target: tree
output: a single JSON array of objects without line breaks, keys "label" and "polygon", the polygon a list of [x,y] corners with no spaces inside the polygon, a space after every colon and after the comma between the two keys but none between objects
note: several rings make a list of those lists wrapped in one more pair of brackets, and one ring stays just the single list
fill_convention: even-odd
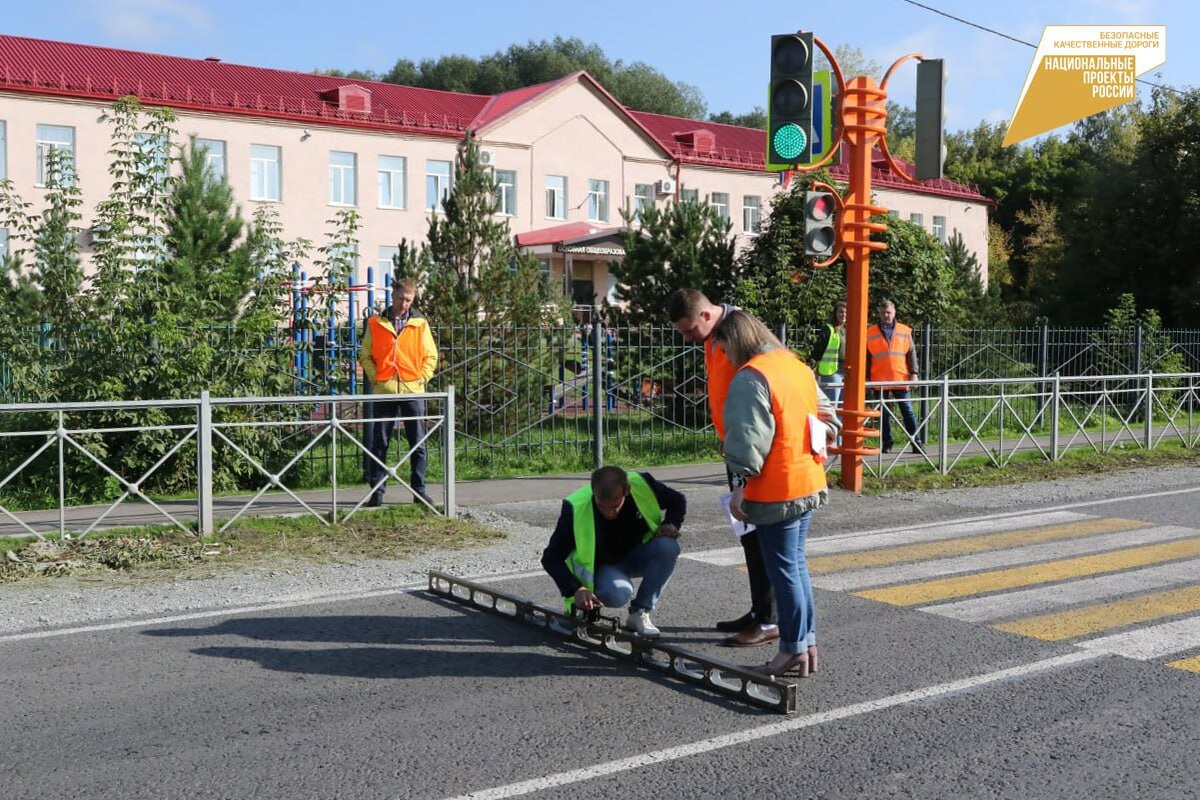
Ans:
[{"label": "tree", "polygon": [[737,115],[729,111],[724,111],[710,115],[709,120],[716,123],[766,130],[767,124],[766,110],[761,106],[756,106],[749,112]]},{"label": "tree", "polygon": [[70,324],[80,311],[83,271],[81,266],[79,238],[83,231],[79,227],[81,196],[74,170],[74,159],[69,152],[52,147],[46,157],[46,209],[40,219],[33,223],[36,227],[33,258],[33,282],[40,289],[39,316],[55,329]]},{"label": "tree", "polygon": [[616,296],[622,309],[616,314],[631,324],[663,324],[667,298],[679,287],[698,288],[716,302],[732,297],[737,277],[731,221],[720,216],[709,204],[686,202],[670,202],[665,207],[651,206],[641,209],[636,218],[628,211],[622,212],[626,225],[623,235],[625,256],[622,262],[610,262],[610,270],[616,281]]},{"label": "tree", "polygon": [[814,268],[813,260],[804,256],[802,247],[805,210],[804,192],[816,181],[830,181],[829,174],[823,171],[796,179],[789,191],[776,195],[759,234],[740,258],[740,279],[734,297],[737,304],[749,310],[769,325],[788,324],[789,342],[803,349],[810,345],[813,330],[827,319],[836,301],[844,297],[844,268],[839,262],[828,268]]},{"label": "tree", "polygon": [[954,278],[943,247],[931,234],[918,225],[902,220],[886,218],[887,229],[879,238],[887,245],[886,249],[872,254],[870,264],[870,292],[869,307],[874,310],[883,299],[891,299],[896,303],[898,317],[911,326],[943,322],[947,319],[953,299]]},{"label": "tree", "polygon": [[183,297],[192,299],[216,320],[225,320],[237,312],[246,285],[255,275],[247,248],[236,244],[245,228],[240,209],[233,203],[233,192],[225,178],[215,176],[207,166],[206,151],[197,147],[193,136],[188,147],[181,152],[181,173],[171,196],[169,217],[166,222],[167,243],[172,255],[165,269],[166,279],[183,290]]}]

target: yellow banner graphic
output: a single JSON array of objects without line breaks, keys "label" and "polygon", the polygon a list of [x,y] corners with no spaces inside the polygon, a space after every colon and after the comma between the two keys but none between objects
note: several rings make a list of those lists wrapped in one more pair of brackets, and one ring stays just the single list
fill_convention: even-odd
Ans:
[{"label": "yellow banner graphic", "polygon": [[1028,139],[1136,99],[1136,78],[1165,64],[1166,26],[1046,26],[1004,140],[1005,146]]}]

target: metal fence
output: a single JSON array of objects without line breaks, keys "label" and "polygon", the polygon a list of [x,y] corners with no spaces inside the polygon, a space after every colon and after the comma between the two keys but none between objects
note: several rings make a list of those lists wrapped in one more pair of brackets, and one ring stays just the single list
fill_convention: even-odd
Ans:
[{"label": "metal fence", "polygon": [[[424,399],[427,403],[425,443],[430,445],[431,478],[440,479],[442,514],[456,516],[454,388],[446,392],[412,395],[210,398],[206,392],[196,399],[116,403],[0,404],[0,535],[87,535],[102,525],[146,524],[149,512],[156,522],[209,534],[227,529],[246,513],[311,515],[325,524],[344,522],[360,510],[378,486],[363,486],[367,460],[382,464],[393,484],[410,489],[400,471],[414,451],[401,435],[384,463],[373,457],[364,441],[362,407],[373,400]],[[100,504],[80,504],[77,491],[81,474],[109,485],[109,496]],[[328,453],[329,472],[312,475],[307,458],[316,451]],[[41,494],[13,492],[13,486],[42,487]],[[195,500],[163,499],[169,489]],[[14,503],[34,508],[13,509]],[[136,464],[130,454],[143,456]]]}]

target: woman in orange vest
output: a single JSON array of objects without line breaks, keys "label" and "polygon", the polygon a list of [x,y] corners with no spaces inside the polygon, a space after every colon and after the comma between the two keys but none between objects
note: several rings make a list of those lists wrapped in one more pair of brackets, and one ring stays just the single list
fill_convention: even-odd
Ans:
[{"label": "woman in orange vest", "polygon": [[[730,313],[716,332],[717,340],[738,370],[730,386],[725,407],[724,457],[735,483],[730,512],[738,519],[755,525],[763,557],[777,602],[780,633],[778,655],[757,670],[774,676],[797,671],[803,678],[817,669],[816,628],[814,598],[805,555],[805,543],[813,510],[827,503],[828,495],[824,469],[815,452],[837,436],[839,423],[829,399],[818,390],[813,371],[788,350],[761,322],[741,310]],[[813,433],[825,440],[813,442]]]}]

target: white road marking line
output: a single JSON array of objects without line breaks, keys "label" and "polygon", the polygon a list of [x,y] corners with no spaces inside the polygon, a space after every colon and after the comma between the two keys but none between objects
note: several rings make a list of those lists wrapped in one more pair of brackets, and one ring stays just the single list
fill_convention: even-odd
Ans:
[{"label": "white road marking line", "polygon": [[897,583],[904,583],[977,571],[1039,562],[1197,536],[1200,532],[1194,529],[1177,526],[1160,526],[1097,536],[1025,546],[954,557],[855,570],[813,577],[813,586],[838,592]]},{"label": "white road marking line", "polygon": [[1200,615],[1189,618],[1087,640],[1076,642],[1076,646],[1085,650],[1108,653],[1133,659],[1145,661],[1200,647]]},{"label": "white road marking line", "polygon": [[1056,611],[1068,606],[1103,600],[1166,587],[1192,583],[1200,580],[1200,559],[1192,559],[1116,574],[1077,580],[1067,583],[1010,592],[1003,595],[1002,603],[992,596],[962,600],[920,607],[922,611],[945,617],[970,622],[987,622],[1000,619],[1015,618]]},{"label": "white road marking line", "polygon": [[[215,609],[136,620],[125,620],[55,629],[26,631],[0,635],[0,644],[73,635],[161,625],[227,616],[234,616],[288,608],[309,606],[416,593],[427,589],[427,583],[407,587],[336,594],[312,595],[292,595],[271,602],[239,607]],[[543,570],[496,575],[485,575],[463,578],[467,580],[497,582],[545,575]]]},{"label": "white road marking line", "polygon": [[615,774],[691,757],[819,725],[974,689],[1004,681],[1019,679],[1056,669],[1078,665],[1102,657],[1100,653],[1075,652],[996,671],[782,721],[686,744],[501,786],[472,791],[446,800],[502,800],[565,786]]}]

